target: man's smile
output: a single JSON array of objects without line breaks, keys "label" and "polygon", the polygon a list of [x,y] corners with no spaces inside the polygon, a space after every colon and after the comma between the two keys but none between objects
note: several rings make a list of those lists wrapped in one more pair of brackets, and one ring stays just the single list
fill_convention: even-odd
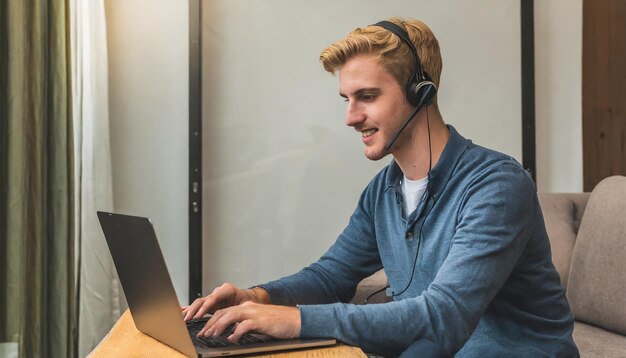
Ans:
[{"label": "man's smile", "polygon": [[374,133],[378,131],[377,129],[367,129],[369,130],[365,130],[361,131],[362,137],[365,138],[369,137],[374,134]]}]

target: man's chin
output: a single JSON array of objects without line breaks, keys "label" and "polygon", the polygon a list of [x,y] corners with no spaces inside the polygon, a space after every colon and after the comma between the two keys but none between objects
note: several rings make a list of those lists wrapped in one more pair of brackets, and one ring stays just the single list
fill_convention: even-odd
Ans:
[{"label": "man's chin", "polygon": [[377,161],[383,159],[390,152],[388,152],[383,149],[384,150],[380,150],[374,151],[366,150],[364,154],[365,154],[366,158],[372,161]]}]

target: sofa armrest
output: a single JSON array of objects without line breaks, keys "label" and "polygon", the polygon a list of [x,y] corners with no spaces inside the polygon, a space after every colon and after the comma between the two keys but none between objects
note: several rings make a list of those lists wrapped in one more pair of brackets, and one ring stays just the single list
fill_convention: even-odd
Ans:
[{"label": "sofa armrest", "polygon": [[539,193],[538,195],[548,235],[550,240],[552,253],[552,259],[555,266],[560,275],[562,286],[567,287],[569,276],[571,259],[579,227],[590,193]]},{"label": "sofa armrest", "polygon": [[[387,286],[387,278],[384,270],[379,270],[379,271],[368,277],[362,280],[357,287],[355,295],[351,301],[351,303],[359,304],[363,304],[366,298],[373,293]],[[368,303],[382,303],[391,301],[390,297],[386,296],[385,291],[383,291],[371,297],[368,301]]]}]

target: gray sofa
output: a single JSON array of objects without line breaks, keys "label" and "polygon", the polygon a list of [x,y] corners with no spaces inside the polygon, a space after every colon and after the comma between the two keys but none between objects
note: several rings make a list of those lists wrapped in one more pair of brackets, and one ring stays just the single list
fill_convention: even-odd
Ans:
[{"label": "gray sofa", "polygon": [[[605,179],[590,193],[540,193],[539,198],[552,248],[553,263],[560,274],[562,284],[567,290],[567,296],[576,319],[574,337],[582,357],[626,357],[626,177],[614,176]],[[360,282],[353,303],[362,303],[368,295],[385,286],[387,281],[383,270]],[[371,298],[368,302],[377,303],[389,301],[383,292]]]}]

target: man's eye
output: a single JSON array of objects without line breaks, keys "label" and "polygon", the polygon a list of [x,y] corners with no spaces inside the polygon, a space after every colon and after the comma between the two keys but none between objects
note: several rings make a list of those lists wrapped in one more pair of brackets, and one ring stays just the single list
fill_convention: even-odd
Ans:
[{"label": "man's eye", "polygon": [[374,100],[375,98],[375,96],[373,95],[363,95],[361,98],[363,101],[370,102]]}]

